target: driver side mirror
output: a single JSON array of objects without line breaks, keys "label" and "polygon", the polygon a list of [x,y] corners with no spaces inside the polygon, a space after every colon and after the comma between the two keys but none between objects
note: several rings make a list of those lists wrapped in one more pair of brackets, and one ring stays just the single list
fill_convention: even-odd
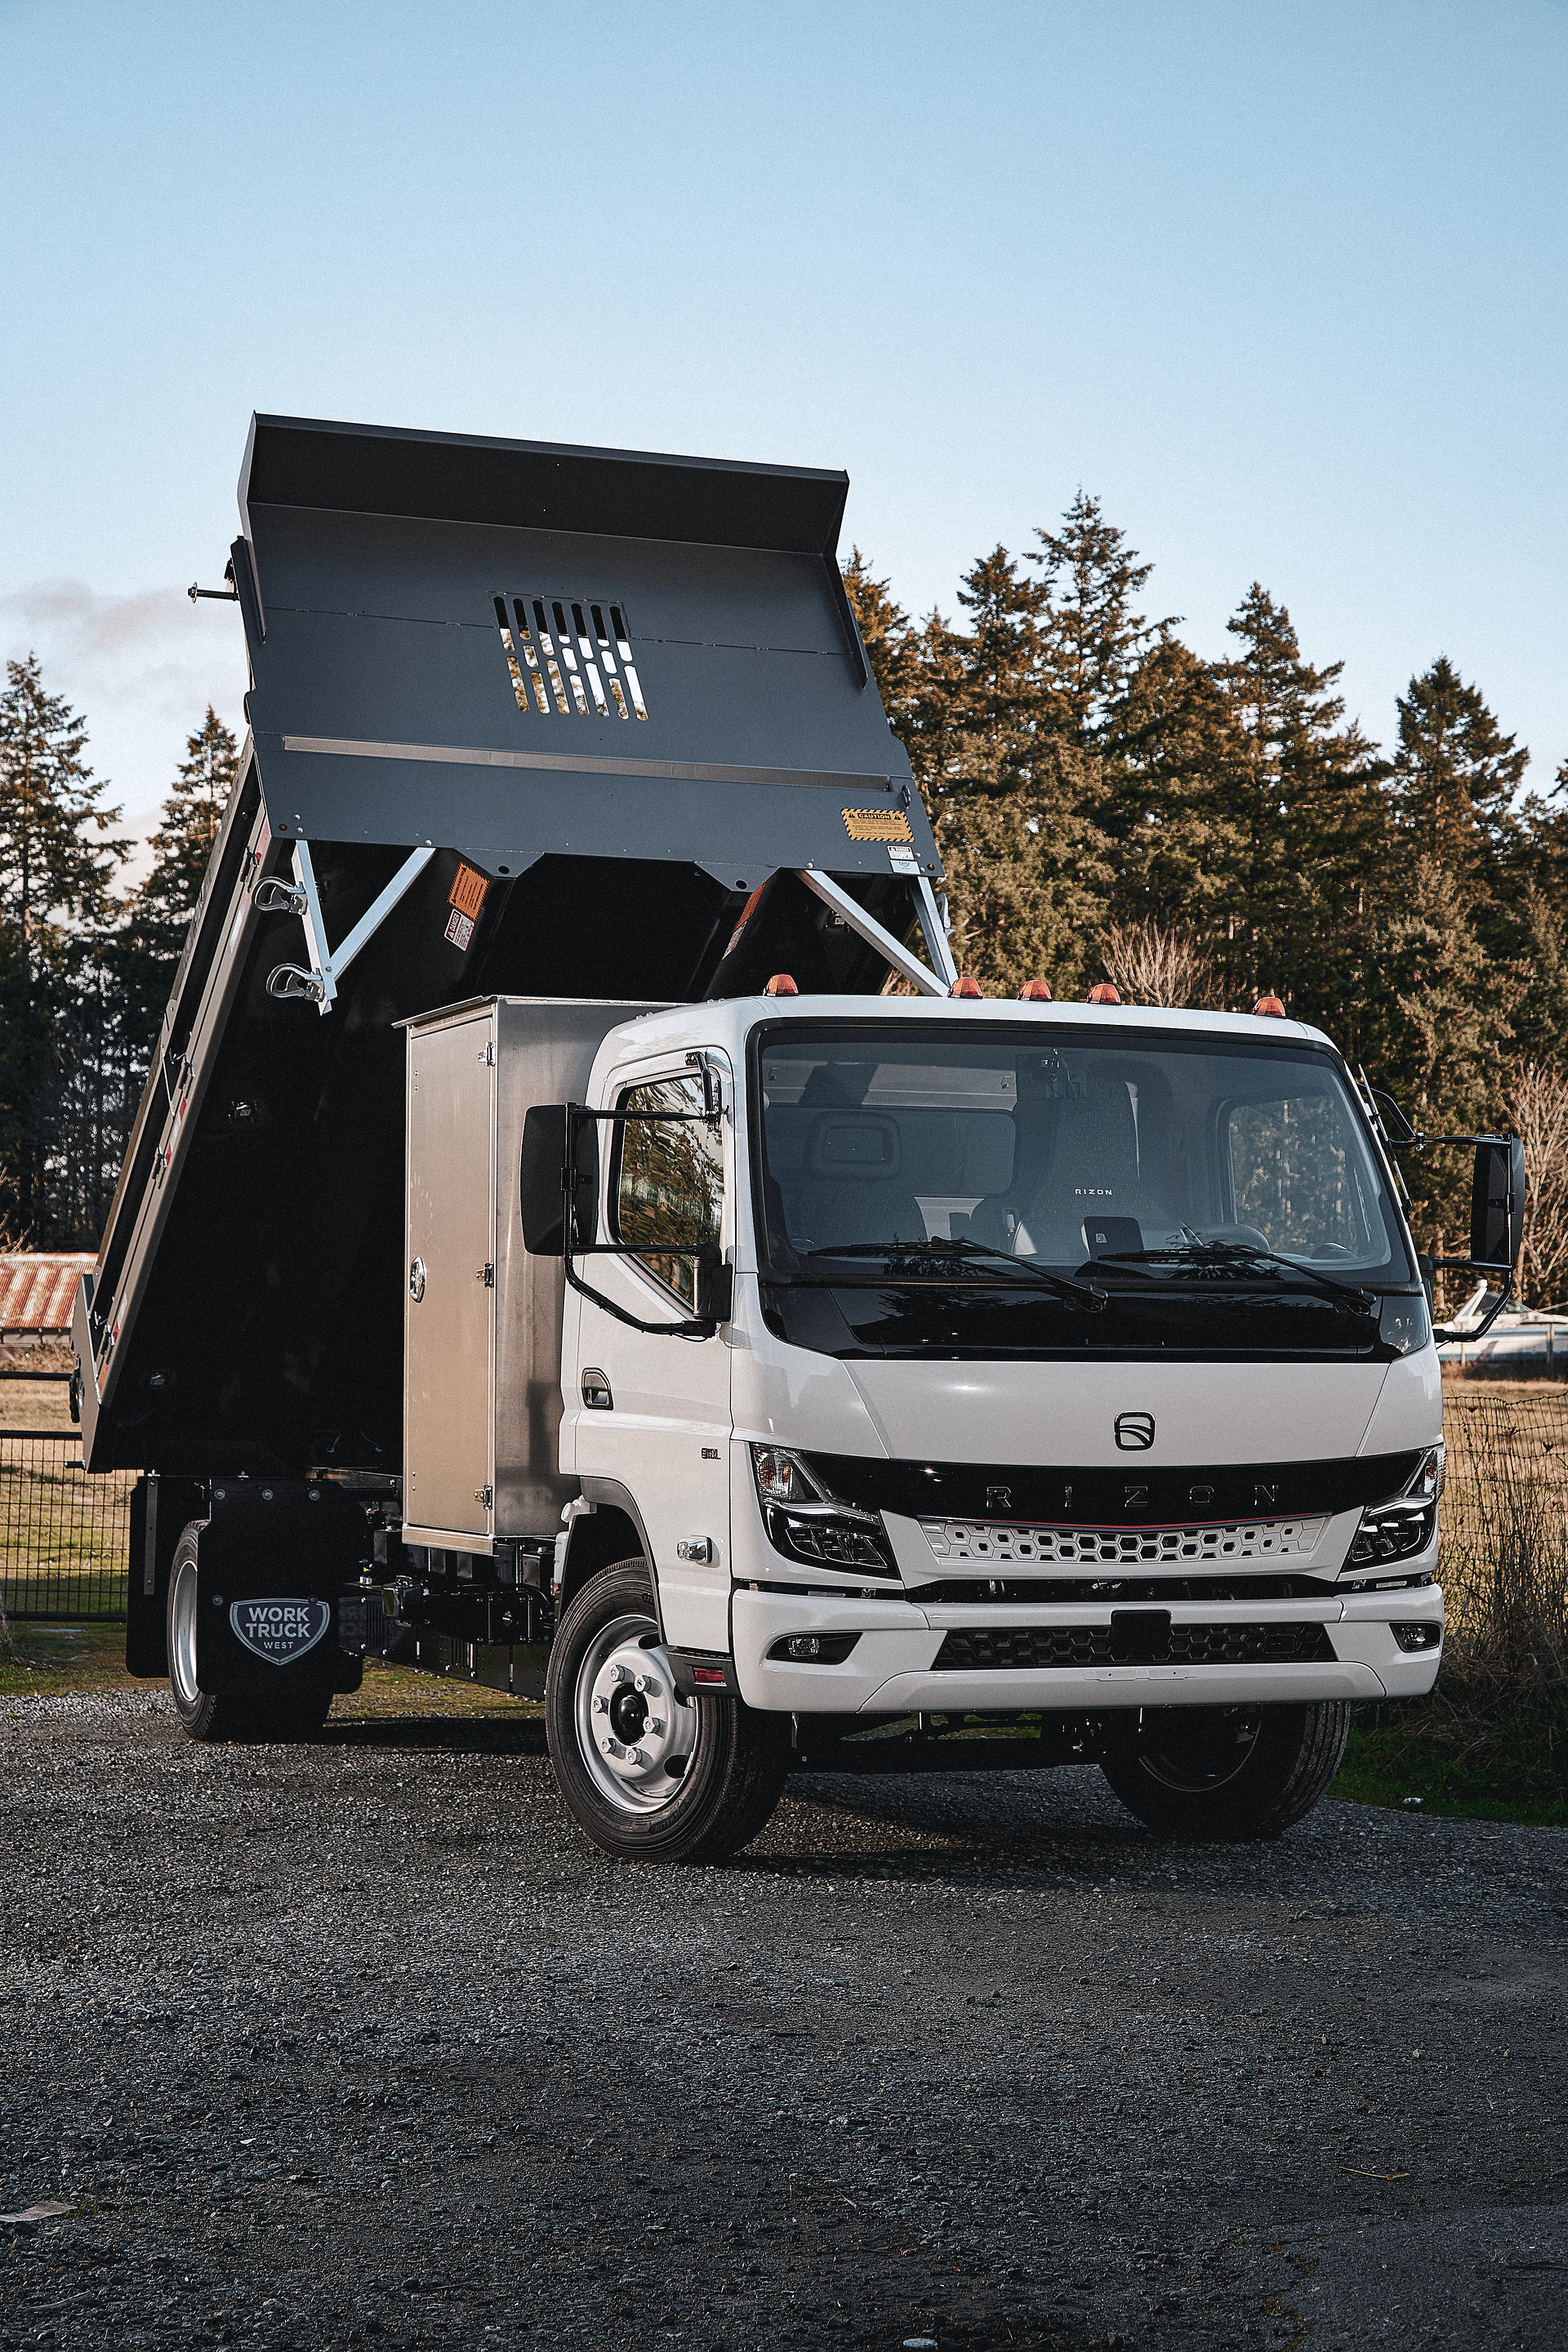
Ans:
[{"label": "driver side mirror", "polygon": [[[560,1103],[531,1107],[525,1117],[520,1164],[520,1202],[525,1249],[535,1255],[564,1256],[563,1181],[568,1106]],[[594,1230],[598,1195],[598,1144],[596,1122],[586,1118],[577,1122],[574,1150],[574,1241]]]},{"label": "driver side mirror", "polygon": [[1513,1272],[1522,1244],[1527,1193],[1524,1147],[1521,1141],[1488,1139],[1477,1143],[1472,1198],[1469,1261],[1479,1271]]}]

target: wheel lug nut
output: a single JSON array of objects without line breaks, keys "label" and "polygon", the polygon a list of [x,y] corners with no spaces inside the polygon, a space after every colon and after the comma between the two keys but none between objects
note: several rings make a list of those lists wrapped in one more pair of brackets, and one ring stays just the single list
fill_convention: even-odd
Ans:
[{"label": "wheel lug nut", "polygon": [[593,1702],[593,1712],[597,1713],[606,1712],[608,1703],[605,1697],[602,1696],[595,1696]]}]

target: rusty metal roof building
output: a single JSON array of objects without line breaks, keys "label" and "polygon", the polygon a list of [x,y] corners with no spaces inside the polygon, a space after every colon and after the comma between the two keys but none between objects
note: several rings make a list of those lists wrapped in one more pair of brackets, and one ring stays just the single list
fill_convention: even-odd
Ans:
[{"label": "rusty metal roof building", "polygon": [[96,1265],[93,1254],[0,1254],[0,1336],[64,1337],[68,1334],[77,1292],[82,1275]]}]

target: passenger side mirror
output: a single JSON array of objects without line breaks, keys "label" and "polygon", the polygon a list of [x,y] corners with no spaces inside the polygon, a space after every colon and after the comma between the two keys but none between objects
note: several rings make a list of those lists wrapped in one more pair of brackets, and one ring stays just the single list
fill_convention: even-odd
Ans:
[{"label": "passenger side mirror", "polygon": [[[569,1105],[550,1104],[531,1107],[525,1115],[520,1168],[520,1202],[525,1249],[535,1255],[564,1256],[563,1183]],[[598,1144],[596,1122],[590,1118],[574,1121],[574,1244],[595,1226],[598,1192]]]},{"label": "passenger side mirror", "polygon": [[1513,1272],[1522,1244],[1526,1200],[1526,1174],[1523,1142],[1488,1139],[1477,1144],[1472,1199],[1469,1262],[1479,1271]]}]

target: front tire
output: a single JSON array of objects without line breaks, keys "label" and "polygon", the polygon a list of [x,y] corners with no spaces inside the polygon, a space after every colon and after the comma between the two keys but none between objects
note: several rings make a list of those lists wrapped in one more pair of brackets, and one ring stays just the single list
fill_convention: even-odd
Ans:
[{"label": "front tire", "polygon": [[680,1698],[659,1634],[649,1567],[640,1559],[622,1561],[595,1573],[567,1608],[552,1647],[546,1684],[546,1732],[556,1782],[573,1819],[602,1851],[621,1859],[709,1864],[724,1860],[755,1837],[773,1813],[788,1770],[789,1752],[784,1718],[758,1714],[730,1696]]},{"label": "front tire", "polygon": [[1327,1791],[1342,1760],[1352,1717],[1349,1702],[1205,1708],[1173,1707],[1141,1710],[1127,1721],[1105,1723],[1100,1769],[1118,1797],[1148,1827],[1163,1834],[1213,1842],[1271,1839],[1302,1818]]},{"label": "front tire", "polygon": [[331,1703],[331,1690],[313,1685],[274,1700],[208,1692],[199,1686],[196,1669],[196,1631],[199,1599],[198,1543],[201,1522],[193,1522],[183,1530],[172,1562],[166,1601],[167,1654],[171,1691],[176,1711],[188,1736],[196,1740],[291,1741],[309,1738],[321,1729]]}]

